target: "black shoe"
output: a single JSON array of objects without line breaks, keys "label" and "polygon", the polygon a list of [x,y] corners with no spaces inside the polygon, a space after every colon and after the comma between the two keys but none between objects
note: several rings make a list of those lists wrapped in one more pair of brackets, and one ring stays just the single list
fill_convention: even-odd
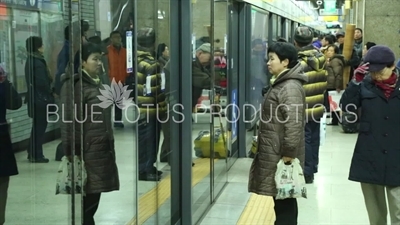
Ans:
[{"label": "black shoe", "polygon": [[156,167],[153,167],[153,171],[154,173],[157,172],[157,175],[160,176],[163,174],[163,171],[158,170]]},{"label": "black shoe", "polygon": [[114,125],[115,128],[124,128],[124,124],[120,122],[115,122]]},{"label": "black shoe", "polygon": [[314,180],[314,177],[312,176],[307,176],[306,174],[305,179],[306,184],[312,184]]},{"label": "black shoe", "polygon": [[28,158],[31,163],[49,163],[49,159],[48,159],[44,157],[42,158],[35,159],[29,158]]},{"label": "black shoe", "polygon": [[144,181],[160,181],[160,176],[158,174],[152,173],[140,173],[139,176],[139,180]]},{"label": "black shoe", "polygon": [[192,167],[194,167],[195,163],[193,161],[192,163]]}]

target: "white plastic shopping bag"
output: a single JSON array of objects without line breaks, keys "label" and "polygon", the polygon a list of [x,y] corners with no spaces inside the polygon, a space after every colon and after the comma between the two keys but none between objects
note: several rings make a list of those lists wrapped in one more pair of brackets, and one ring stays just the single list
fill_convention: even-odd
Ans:
[{"label": "white plastic shopping bag", "polygon": [[325,143],[326,135],[327,118],[327,115],[324,113],[323,117],[320,120],[320,146],[321,146]]},{"label": "white plastic shopping bag", "polygon": [[[66,156],[64,156],[59,166],[56,187],[56,195],[61,194],[71,194],[73,189],[75,190],[75,194],[82,194],[86,183],[86,172],[82,162],[76,155],[73,161],[74,161],[74,180],[72,178],[72,162],[69,162]],[[72,182],[74,181],[74,185]]]},{"label": "white plastic shopping bag", "polygon": [[331,112],[336,111],[340,111],[340,100],[344,92],[344,90],[339,91],[341,92],[333,91],[328,91],[328,98],[330,106],[330,110]]},{"label": "white plastic shopping bag", "polygon": [[282,159],[278,162],[277,166],[277,170],[275,176],[276,187],[278,192],[276,198],[277,199],[298,198],[302,197],[307,198],[306,184],[302,168],[301,167],[300,162],[296,157],[290,165],[285,164]]}]

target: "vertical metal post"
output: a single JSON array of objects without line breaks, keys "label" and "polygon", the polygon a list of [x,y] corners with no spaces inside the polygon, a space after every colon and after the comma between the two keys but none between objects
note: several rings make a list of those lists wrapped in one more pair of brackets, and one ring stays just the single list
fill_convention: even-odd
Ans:
[{"label": "vertical metal post", "polygon": [[[136,225],[138,224],[139,218],[139,185],[139,171],[140,170],[136,169],[136,177],[134,177],[134,180],[136,180],[135,185],[136,198],[135,199],[135,214],[137,219],[135,221]],[[134,63],[135,63],[134,73],[137,74],[137,72],[138,64],[137,66],[138,61],[136,57],[137,55],[137,36],[134,32],[133,35],[132,39],[133,43],[133,58],[135,59]],[[138,27],[137,24],[138,17],[137,14],[137,0],[134,0],[132,5],[133,9],[132,8],[133,16],[133,23],[134,31],[136,31]],[[138,150],[139,148],[139,132],[138,125],[140,123],[135,123],[135,134],[136,138],[135,143],[135,149]],[[139,161],[139,151],[135,151],[135,163],[136,164],[138,169]],[[136,102],[138,98],[138,90],[136,87],[134,90],[134,101]],[[135,81],[135,85],[136,84],[138,83],[136,74],[134,77]],[[134,107],[136,111],[135,110],[135,114],[139,114],[140,112]]]},{"label": "vertical metal post", "polygon": [[[249,74],[250,67],[248,66],[250,62],[250,58],[247,54],[247,47],[249,39],[248,36],[251,36],[251,31],[245,29],[251,29],[251,13],[250,8],[246,7],[246,3],[237,2],[238,6],[239,18],[239,22],[238,35],[239,45],[238,50],[240,54],[238,54],[239,59],[238,62],[238,80],[239,84],[246,84],[246,74]],[[241,138],[242,136],[246,136],[246,125],[244,121],[245,117],[241,115],[242,118],[239,120],[238,127],[238,138],[244,141],[239,141],[238,152],[238,157],[247,157],[246,147],[247,149],[246,142],[247,142],[246,138]],[[240,109],[244,109],[246,101],[246,90],[247,86],[243,85],[238,85],[238,105]]]},{"label": "vertical metal post", "polygon": [[170,63],[170,74],[178,74],[176,90],[177,90],[178,103],[184,107],[175,107],[175,110],[180,110],[180,118],[175,118],[177,121],[182,120],[178,125],[179,146],[178,151],[172,151],[171,155],[172,179],[171,224],[177,224],[188,225],[192,224],[192,151],[189,150],[192,148],[192,106],[192,101],[191,97],[192,89],[192,85],[186,85],[192,83],[192,77],[187,75],[192,73],[192,47],[191,42],[192,38],[191,34],[192,28],[192,2],[187,0],[170,0],[170,47],[175,50],[171,52]]},{"label": "vertical metal post", "polygon": [[180,101],[184,108],[183,112],[185,120],[180,125],[180,135],[181,139],[180,148],[181,155],[180,162],[182,170],[181,179],[181,189],[182,193],[181,200],[181,217],[182,225],[192,224],[192,151],[188,150],[192,148],[192,109],[191,105],[192,101],[191,97],[188,97],[188,93],[192,93],[192,85],[186,85],[192,83],[192,77],[187,75],[192,73],[192,60],[191,56],[192,48],[191,41],[192,17],[192,5],[191,1],[184,0],[180,0],[179,14],[180,18],[179,24],[180,30],[180,56],[179,60],[180,64],[180,71],[179,75],[180,85]]},{"label": "vertical metal post", "polygon": [[[210,70],[211,74],[211,83],[210,88],[211,86],[210,101],[210,114],[211,118],[210,129],[210,180],[210,202],[212,203],[214,199],[214,178],[215,174],[214,167],[214,161],[215,151],[214,147],[215,139],[214,141],[215,136],[214,127],[214,119],[213,112],[212,112],[214,107],[212,107],[215,103],[215,79],[214,56],[214,0],[210,0],[210,29],[209,36],[210,34],[211,56]],[[218,108],[220,107],[215,107]],[[218,114],[220,113],[219,111]]]},{"label": "vertical metal post", "polygon": [[[69,62],[68,67],[70,67],[66,69],[66,72],[74,73],[74,37],[75,37],[73,24],[72,5],[72,0],[65,0],[67,1],[68,9],[68,15],[69,37]],[[74,188],[72,188],[71,193],[71,225],[75,225],[76,218],[75,205],[76,204],[75,197],[75,192]],[[75,177],[74,158],[76,149],[75,148],[75,144],[71,145],[71,154],[72,158],[71,165],[71,172],[72,179],[71,181],[73,185],[75,182]],[[71,83],[70,98],[71,96],[73,106],[66,106],[69,107],[74,107],[75,109],[74,102],[75,104],[74,93],[74,83],[73,79],[68,80],[70,81],[66,81]],[[74,143],[75,143],[75,123],[72,123],[72,130],[73,134],[71,138],[72,143]],[[73,117],[71,118],[76,118],[75,114],[76,110],[73,110]]]}]

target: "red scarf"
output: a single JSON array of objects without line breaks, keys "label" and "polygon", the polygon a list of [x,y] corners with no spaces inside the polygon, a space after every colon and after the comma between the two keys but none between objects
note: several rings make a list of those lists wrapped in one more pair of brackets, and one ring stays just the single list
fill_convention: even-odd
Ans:
[{"label": "red scarf", "polygon": [[393,73],[388,79],[381,81],[375,81],[376,86],[380,88],[383,91],[386,98],[389,98],[393,91],[394,91],[398,78],[398,77],[393,71]]}]

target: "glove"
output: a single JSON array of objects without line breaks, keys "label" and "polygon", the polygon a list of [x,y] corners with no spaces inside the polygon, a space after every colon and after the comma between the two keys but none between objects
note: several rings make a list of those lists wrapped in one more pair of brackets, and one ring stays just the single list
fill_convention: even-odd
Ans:
[{"label": "glove", "polygon": [[264,96],[268,91],[270,88],[270,86],[268,85],[263,88],[262,89],[262,97],[264,97]]},{"label": "glove", "polygon": [[369,63],[365,63],[367,64],[364,64],[358,67],[354,72],[353,78],[352,78],[355,83],[361,83],[365,76],[368,72],[369,68]]}]

